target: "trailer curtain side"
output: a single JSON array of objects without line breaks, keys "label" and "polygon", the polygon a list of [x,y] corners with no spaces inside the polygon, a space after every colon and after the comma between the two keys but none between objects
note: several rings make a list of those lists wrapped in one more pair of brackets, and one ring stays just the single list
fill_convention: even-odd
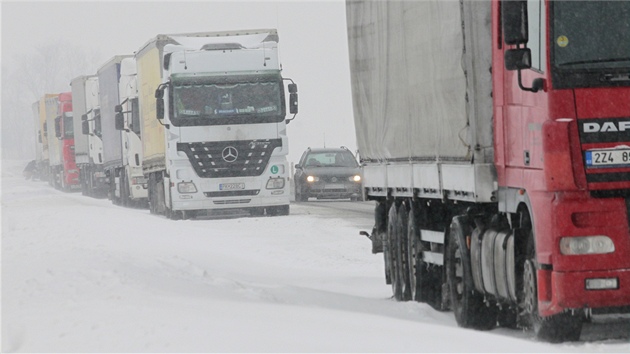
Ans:
[{"label": "trailer curtain side", "polygon": [[468,161],[491,163],[493,158],[490,1],[365,1],[347,0],[346,6],[354,114],[358,148],[363,160]]}]

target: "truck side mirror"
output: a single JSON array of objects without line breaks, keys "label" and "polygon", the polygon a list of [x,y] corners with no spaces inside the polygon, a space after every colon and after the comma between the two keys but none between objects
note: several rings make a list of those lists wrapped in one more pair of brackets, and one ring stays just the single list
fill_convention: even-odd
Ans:
[{"label": "truck side mirror", "polygon": [[503,25],[503,32],[504,42],[509,45],[516,45],[528,43],[528,24],[527,1],[519,0],[503,0],[501,3],[501,21]]},{"label": "truck side mirror", "polygon": [[63,138],[62,137],[61,130],[61,116],[57,116],[59,117],[56,117],[54,122],[55,136],[59,139]]},{"label": "truck side mirror", "polygon": [[293,83],[292,83],[288,85],[288,90],[290,94],[289,97],[289,106],[290,114],[297,114],[298,112],[298,98],[297,91],[298,93],[297,84]]},{"label": "truck side mirror", "polygon": [[118,130],[125,130],[124,123],[124,114],[121,112],[116,112],[115,117],[115,129]]},{"label": "truck side mirror", "polygon": [[42,134],[40,129],[38,132],[38,142],[40,143],[44,142],[42,140]]},{"label": "truck side mirror", "polygon": [[44,137],[48,137],[47,124],[47,122],[44,122],[43,125],[43,135]]},{"label": "truck side mirror", "polygon": [[505,51],[504,58],[505,66],[507,70],[520,70],[527,69],[531,68],[531,50],[528,48],[520,48],[518,49],[511,49]]},{"label": "truck side mirror", "polygon": [[87,120],[83,120],[82,123],[82,134],[87,135],[89,134],[89,122]]},{"label": "truck side mirror", "polygon": [[115,112],[118,113],[123,111],[122,105],[118,104],[120,105],[116,105],[115,108]]},{"label": "truck side mirror", "polygon": [[293,114],[297,114],[298,112],[298,94],[296,93],[290,93],[289,96],[289,105],[290,113]]},{"label": "truck side mirror", "polygon": [[165,112],[164,105],[164,99],[160,97],[161,98],[156,98],[156,116],[158,120],[160,120],[164,119],[164,110]]}]

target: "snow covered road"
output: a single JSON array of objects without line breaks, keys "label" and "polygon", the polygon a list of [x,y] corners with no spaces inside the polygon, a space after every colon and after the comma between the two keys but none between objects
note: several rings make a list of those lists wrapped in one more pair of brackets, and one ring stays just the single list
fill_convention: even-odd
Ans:
[{"label": "snow covered road", "polygon": [[21,175],[22,162],[2,161],[2,352],[410,352],[630,352],[629,337],[557,345],[535,342],[528,333],[504,329],[480,332],[458,328],[451,313],[440,313],[426,305],[412,302],[398,303],[391,299],[391,289],[383,281],[382,255],[371,255],[371,244],[357,232],[365,227],[366,219],[357,212],[347,218],[339,211],[336,217],[313,203],[294,204],[288,217],[271,217],[173,221],[149,214],[147,210],[121,208],[102,200],[57,191],[41,181],[25,181]]}]

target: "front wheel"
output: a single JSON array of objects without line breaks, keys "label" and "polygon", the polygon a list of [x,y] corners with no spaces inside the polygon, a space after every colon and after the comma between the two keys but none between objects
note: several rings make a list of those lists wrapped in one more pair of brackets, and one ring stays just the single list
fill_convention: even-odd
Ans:
[{"label": "front wheel", "polygon": [[301,185],[300,184],[296,182],[295,185],[295,200],[298,202],[304,202],[308,201],[308,197],[303,194]]},{"label": "front wheel", "polygon": [[473,283],[472,272],[468,250],[465,243],[466,237],[471,234],[471,229],[465,216],[458,216],[453,218],[450,228],[446,256],[447,280],[450,292],[451,305],[457,322],[460,327],[487,330],[495,328],[497,320],[497,308],[493,304],[487,305],[484,301],[484,296],[475,290]]},{"label": "front wheel", "polygon": [[522,296],[522,300],[520,307],[522,312],[521,319],[525,327],[532,330],[538,339],[546,342],[557,343],[568,341],[578,341],[580,338],[584,316],[580,314],[574,314],[570,312],[566,312],[546,317],[539,316],[538,306],[537,283],[534,240],[532,231],[530,233],[527,246],[527,254],[523,269],[522,288],[521,292]]},{"label": "front wheel", "polygon": [[281,206],[267,207],[267,214],[270,216],[285,216],[289,215],[290,207],[289,205],[283,205]]}]

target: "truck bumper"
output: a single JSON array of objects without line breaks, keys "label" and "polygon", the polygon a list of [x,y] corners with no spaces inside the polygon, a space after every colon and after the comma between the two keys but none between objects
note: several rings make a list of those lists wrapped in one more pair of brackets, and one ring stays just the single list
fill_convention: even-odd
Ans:
[{"label": "truck bumper", "polygon": [[[534,214],[536,233],[537,261],[541,265],[537,272],[538,294],[540,315],[547,316],[555,314],[571,309],[585,309],[610,308],[630,305],[630,230],[629,225],[630,199],[620,198],[594,198],[587,192],[559,192],[549,193],[540,198],[534,196]],[[599,252],[579,252],[564,254],[560,246],[563,239],[597,237],[607,237],[614,245],[612,250]]]},{"label": "truck bumper", "polygon": [[243,197],[221,198],[215,198],[207,197],[206,199],[196,200],[172,200],[172,205],[174,210],[200,210],[223,209],[237,209],[256,208],[274,206],[289,205],[289,195],[288,191],[283,191],[283,194],[276,196],[251,196]]},{"label": "truck bumper", "polygon": [[[630,302],[630,269],[619,269],[621,270],[599,271],[565,272],[557,272],[542,270],[538,271],[539,283],[539,307],[541,315],[546,316],[556,314],[568,309],[603,309],[628,306]],[[589,284],[597,284],[605,288],[597,289],[588,289]]]}]

